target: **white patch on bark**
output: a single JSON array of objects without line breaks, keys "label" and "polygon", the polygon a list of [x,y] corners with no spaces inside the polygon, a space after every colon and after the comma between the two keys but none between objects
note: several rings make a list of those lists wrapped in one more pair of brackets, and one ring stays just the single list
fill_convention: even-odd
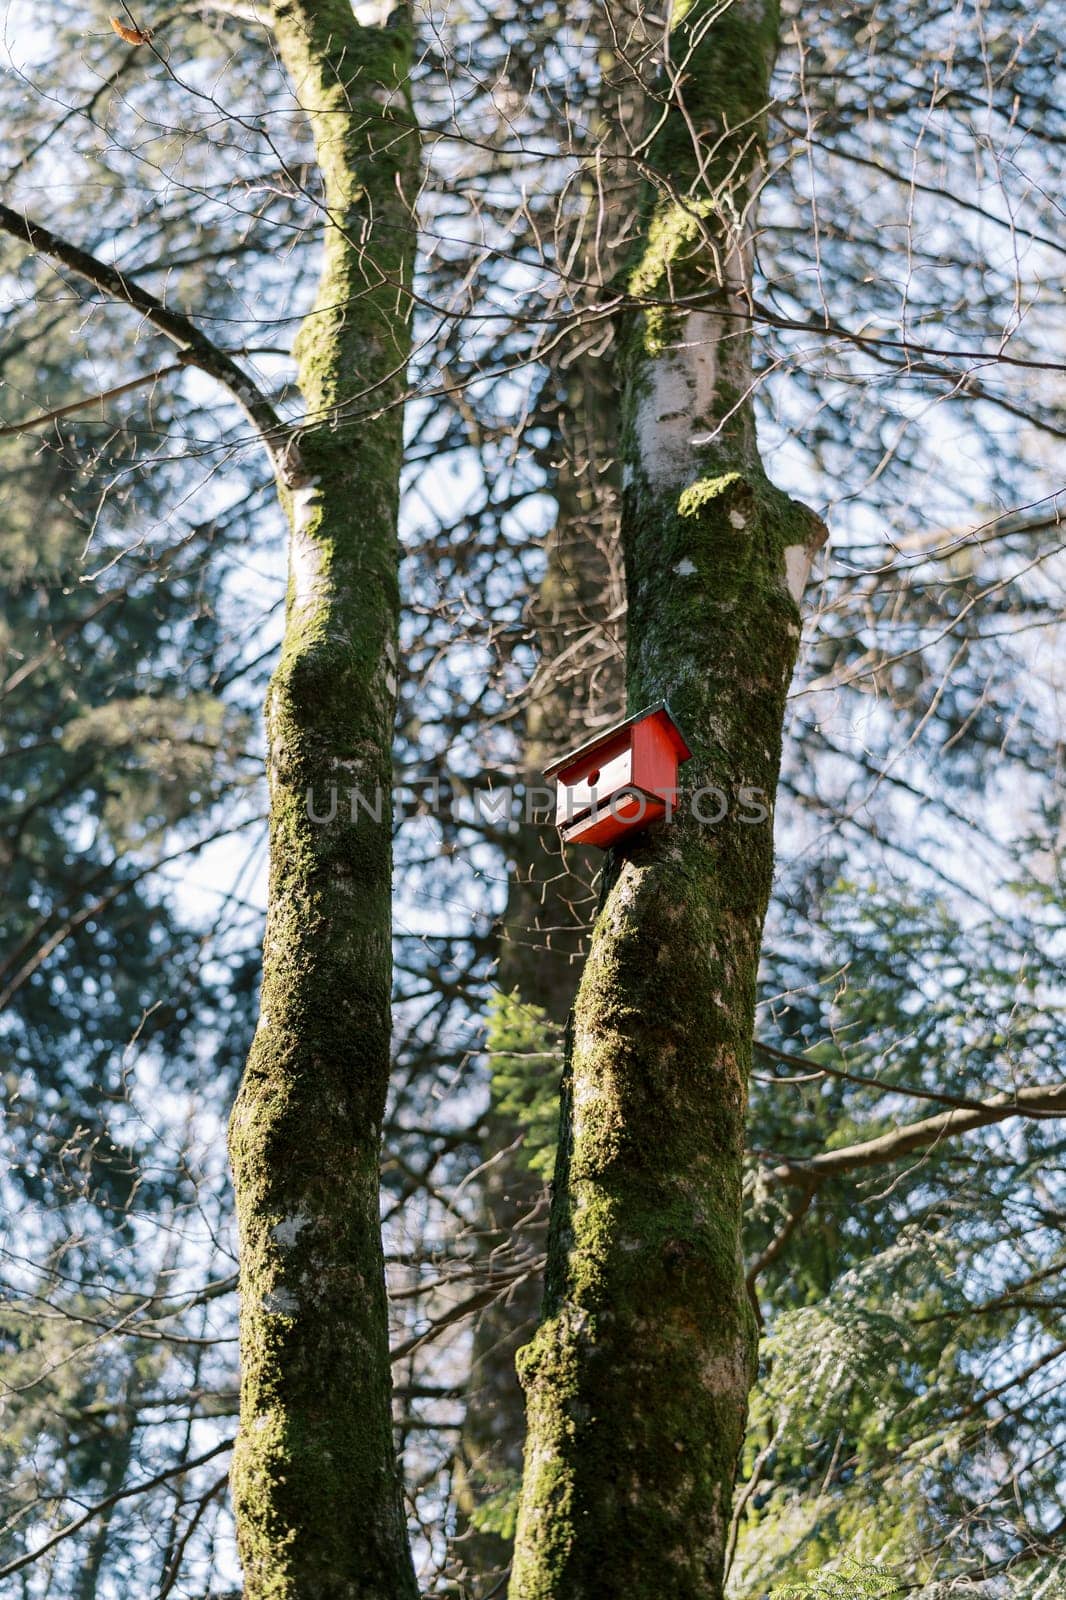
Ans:
[{"label": "white patch on bark", "polygon": [[580,1338],[585,1336],[588,1330],[591,1318],[589,1312],[571,1301],[565,1301],[559,1314],[559,1321],[567,1331]]},{"label": "white patch on bark", "polygon": [[291,1248],[296,1243],[300,1233],[303,1229],[311,1225],[311,1218],[298,1212],[283,1218],[272,1230],[272,1236],[277,1244],[286,1249]]},{"label": "white patch on bark", "polygon": [[395,0],[356,0],[353,9],[357,21],[364,27],[383,27],[395,4]]},{"label": "white patch on bark", "polygon": [[[541,1471],[551,1465],[558,1458],[550,1440],[539,1431],[532,1437],[525,1465],[526,1481],[533,1482]],[[543,1516],[543,1511],[537,1508],[534,1514],[538,1518]]]},{"label": "white patch on bark", "polygon": [[263,1297],[262,1306],[266,1312],[278,1314],[291,1315],[299,1309],[299,1303],[297,1298],[290,1290],[279,1288],[270,1292]]},{"label": "white patch on bark", "polygon": [[790,593],[798,605],[801,601],[810,571],[814,553],[804,545],[793,545],[786,548],[784,552],[787,585]]},{"label": "white patch on bark", "polygon": [[739,531],[747,528],[747,520],[743,512],[736,508],[732,508],[728,514],[729,521],[733,527]]},{"label": "white patch on bark", "polygon": [[[571,1108],[571,1117],[574,1140],[579,1140],[598,1125],[598,1118],[602,1117],[604,1098],[597,1086],[586,1076],[580,1076],[575,1081],[572,1093]],[[581,1211],[582,1203],[579,1198],[575,1206],[575,1216]],[[586,1049],[591,1043],[591,1038],[583,1038],[582,1043]]]},{"label": "white patch on bark", "polygon": [[305,530],[310,520],[313,507],[317,494],[319,479],[312,478],[292,492],[294,526],[301,532]]},{"label": "white patch on bark", "polygon": [[715,1393],[723,1393],[747,1396],[749,1380],[745,1345],[738,1343],[731,1354],[718,1354],[705,1362],[703,1368],[703,1380],[706,1388]]},{"label": "white patch on bark", "polygon": [[677,343],[647,360],[643,375],[643,390],[638,401],[635,424],[640,463],[649,483],[657,493],[681,488],[691,477],[692,451],[701,433],[712,425],[718,375],[718,353],[722,332],[722,320],[706,312],[689,312]]},{"label": "white patch on bark", "polygon": [[684,557],[673,569],[675,575],[683,577],[695,574],[697,570],[695,565],[690,558]]},{"label": "white patch on bark", "polygon": [[314,604],[320,599],[323,564],[321,549],[315,541],[307,536],[307,528],[313,516],[319,496],[316,479],[295,491],[293,495],[293,522],[290,543],[290,570],[293,583],[294,604],[301,609]]}]

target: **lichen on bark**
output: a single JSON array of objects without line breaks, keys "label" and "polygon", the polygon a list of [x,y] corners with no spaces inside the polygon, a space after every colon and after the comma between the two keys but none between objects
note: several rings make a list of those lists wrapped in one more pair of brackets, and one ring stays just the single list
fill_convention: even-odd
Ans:
[{"label": "lichen on bark", "polygon": [[360,26],[346,0],[277,0],[272,18],[279,52],[311,127],[322,181],[323,257],[319,293],[294,346],[306,416],[282,457],[279,490],[290,522],[290,574],[283,645],[267,698],[271,862],[260,1020],[231,1122],[230,1143],[239,1225],[241,1309],[241,1417],[231,1478],[246,1600],[414,1600],[416,1593],[392,1430],[386,1299],[379,1219],[379,1146],[390,1062],[390,816],[340,806],[327,824],[309,817],[309,794],[324,815],[330,784],[389,794],[396,682],[398,599],[398,497],[419,149],[408,86],[413,37],[400,11],[389,29]]},{"label": "lichen on bark", "polygon": [[[660,180],[649,191],[643,247],[628,278],[634,306],[624,331],[625,387],[623,535],[628,593],[628,695],[632,709],[666,698],[692,748],[675,821],[627,840],[614,852],[573,1016],[551,1216],[544,1321],[519,1360],[528,1403],[528,1440],[510,1600],[719,1600],[733,1482],[755,1367],[756,1331],[740,1268],[741,1182],[758,956],[772,873],[772,797],[777,783],[786,697],[801,627],[789,550],[813,551],[825,535],[819,519],[768,482],[756,451],[750,334],[743,312],[778,11],[772,2],[699,0],[674,10],[663,89],[668,103],[650,161]],[[698,814],[701,789],[724,794],[728,813],[712,826]],[[765,821],[744,799],[755,792],[766,802]]]}]

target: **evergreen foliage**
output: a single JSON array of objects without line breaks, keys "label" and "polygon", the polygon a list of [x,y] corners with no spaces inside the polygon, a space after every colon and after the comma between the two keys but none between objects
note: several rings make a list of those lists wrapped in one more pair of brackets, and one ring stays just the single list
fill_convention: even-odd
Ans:
[{"label": "evergreen foliage", "polygon": [[486,1042],[494,1103],[500,1113],[514,1120],[524,1131],[520,1157],[527,1169],[550,1181],[554,1169],[559,1117],[558,1100],[562,1061],[562,1031],[551,1021],[544,1008],[521,1000],[516,989],[508,995],[498,991],[490,998]]}]

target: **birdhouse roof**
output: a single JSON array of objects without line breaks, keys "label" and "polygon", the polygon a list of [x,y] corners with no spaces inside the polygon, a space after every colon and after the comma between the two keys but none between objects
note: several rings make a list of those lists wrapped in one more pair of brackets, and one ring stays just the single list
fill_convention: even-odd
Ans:
[{"label": "birdhouse roof", "polygon": [[561,775],[571,766],[611,742],[621,733],[647,720],[656,719],[668,737],[677,754],[679,763],[689,759],[692,753],[666,702],[662,701],[619,721],[568,753],[554,760],[544,767],[544,775],[549,778]]}]

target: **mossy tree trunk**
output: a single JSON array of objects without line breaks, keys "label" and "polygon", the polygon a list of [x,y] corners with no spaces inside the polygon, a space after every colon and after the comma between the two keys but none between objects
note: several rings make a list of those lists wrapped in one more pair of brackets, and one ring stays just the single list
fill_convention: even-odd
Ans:
[{"label": "mossy tree trunk", "polygon": [[623,535],[629,603],[627,673],[630,709],[667,698],[692,748],[676,820],[615,850],[574,1011],[550,1229],[544,1321],[519,1361],[529,1409],[525,1471],[510,1593],[513,1600],[718,1600],[734,1475],[756,1361],[756,1332],[740,1266],[741,1180],[757,967],[772,870],[772,800],[778,775],[786,694],[800,636],[799,596],[823,526],[768,482],[755,449],[750,334],[744,316],[751,257],[751,232],[778,19],[772,0],[696,0],[674,6],[664,72],[665,111],[650,155],[660,183],[650,191],[642,247],[628,284],[638,303],[624,332],[625,392]]},{"label": "mossy tree trunk", "polygon": [[[272,11],[277,47],[312,129],[322,182],[324,219],[323,265],[318,299],[295,345],[306,418],[285,455],[282,491],[290,521],[290,576],[283,647],[268,695],[271,861],[260,1022],[233,1115],[230,1140],[239,1222],[241,1309],[241,1417],[231,1482],[247,1600],[409,1600],[416,1596],[393,1439],[385,1283],[379,1221],[379,1145],[390,1063],[390,789],[398,618],[398,494],[419,152],[408,87],[412,48],[410,19],[394,11],[387,26],[363,26],[347,0],[278,0]],[[379,818],[346,802],[350,786],[382,802]],[[340,792],[333,820],[319,824],[308,815],[329,816],[332,785]]]}]

